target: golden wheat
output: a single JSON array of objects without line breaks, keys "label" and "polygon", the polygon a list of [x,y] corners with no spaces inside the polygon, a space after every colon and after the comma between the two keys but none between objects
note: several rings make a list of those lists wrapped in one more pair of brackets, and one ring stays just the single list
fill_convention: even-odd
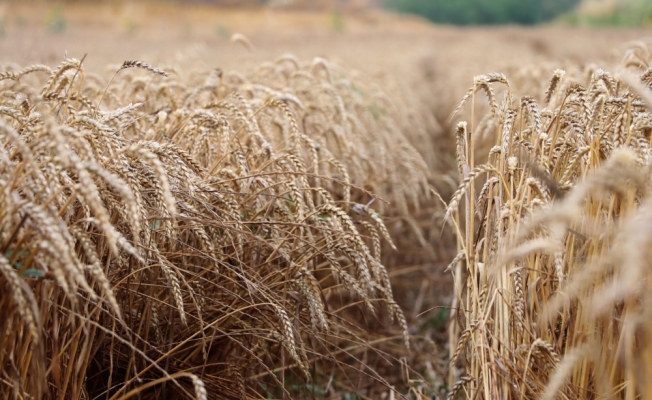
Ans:
[{"label": "golden wheat", "polygon": [[[492,74],[478,77],[457,108],[457,112],[483,88],[491,104],[496,95],[504,94],[503,105],[489,112],[475,133],[475,120],[457,126],[458,166],[462,179],[447,208],[461,251],[449,266],[456,278],[456,300],[460,308],[459,321],[451,321],[450,377],[450,399],[464,386],[467,397],[488,399],[553,398],[652,398],[652,387],[642,371],[650,369],[650,338],[649,241],[646,225],[650,217],[649,183],[651,162],[649,120],[651,112],[648,71],[634,77],[632,68],[615,75],[589,65],[585,70],[555,70],[540,103],[534,97],[524,96],[519,103],[512,100],[513,89],[503,75]],[[492,126],[494,145],[489,151],[479,144],[480,134],[486,135],[484,126]],[[488,154],[488,162],[474,168],[472,161]],[[486,175],[478,196],[473,181]],[[486,86],[495,82],[503,85],[495,93]],[[649,65],[647,59],[638,56],[636,65]],[[634,65],[626,58],[622,68]],[[461,370],[453,368],[463,359]]]},{"label": "golden wheat", "polygon": [[[379,104],[380,93],[361,96],[347,72],[321,58],[307,64],[287,55],[257,69],[251,77],[213,71],[198,85],[186,84],[176,75],[140,61],[127,61],[116,68],[110,81],[84,71],[83,60],[67,59],[53,70],[39,64],[0,74],[0,144],[0,234],[2,283],[9,294],[0,303],[3,313],[0,362],[3,366],[2,392],[40,398],[44,395],[73,398],[163,395],[202,399],[211,397],[242,398],[268,393],[287,393],[286,380],[301,382],[324,378],[332,368],[350,368],[353,348],[365,348],[360,312],[385,310],[397,321],[405,347],[411,340],[406,317],[393,298],[389,274],[382,262],[383,241],[396,250],[385,218],[406,218],[428,198],[428,173],[425,161],[403,136],[395,133],[401,123],[389,98]],[[372,378],[387,386],[379,374]],[[33,72],[46,72],[45,80]]]}]

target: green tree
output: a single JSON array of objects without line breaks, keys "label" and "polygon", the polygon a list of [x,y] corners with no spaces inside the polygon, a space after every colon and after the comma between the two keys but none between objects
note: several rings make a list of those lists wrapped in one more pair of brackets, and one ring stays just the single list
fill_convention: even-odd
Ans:
[{"label": "green tree", "polygon": [[418,14],[438,23],[446,23],[463,25],[476,24],[505,24],[509,23],[524,24],[534,24],[552,19],[561,14],[570,10],[578,4],[580,0],[386,0],[389,8],[402,12]]}]

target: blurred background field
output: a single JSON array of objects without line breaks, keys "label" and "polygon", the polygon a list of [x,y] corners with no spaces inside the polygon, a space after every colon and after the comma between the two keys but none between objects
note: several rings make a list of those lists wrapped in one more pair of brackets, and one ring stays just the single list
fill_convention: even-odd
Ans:
[{"label": "blurred background field", "polygon": [[[361,0],[85,1],[3,0],[0,4],[0,62],[6,72],[42,63],[54,69],[66,58],[83,59],[83,71],[105,85],[126,60],[139,60],[173,74],[171,86],[179,85],[179,99],[188,100],[176,117],[187,117],[205,98],[193,95],[228,75],[224,88],[254,92],[251,85],[303,97],[310,91],[292,82],[293,73],[310,74],[326,81],[319,66],[331,64],[343,83],[342,96],[368,135],[350,140],[358,146],[347,155],[364,153],[375,132],[386,139],[384,150],[414,148],[419,156],[399,180],[383,181],[376,176],[352,176],[356,185],[408,204],[375,204],[398,250],[383,245],[382,259],[412,339],[411,352],[400,345],[401,329],[389,323],[387,316],[350,312],[344,304],[341,320],[364,320],[364,329],[336,339],[370,349],[340,361],[342,350],[328,341],[323,359],[338,360],[340,369],[311,370],[315,382],[307,384],[294,375],[290,379],[283,374],[290,351],[268,363],[283,389],[269,390],[268,397],[353,399],[358,398],[444,398],[454,391],[464,368],[448,364],[462,331],[462,317],[455,313],[454,275],[444,270],[461,250],[452,228],[444,225],[445,206],[428,190],[406,190],[395,182],[410,181],[415,172],[447,202],[456,190],[461,177],[455,143],[458,118],[450,117],[477,75],[496,72],[505,73],[516,96],[543,93],[557,68],[593,71],[598,67],[615,70],[634,45],[643,48],[650,42],[652,0],[493,0]],[[104,105],[119,108],[136,101],[144,103],[150,117],[140,132],[159,125],[159,81],[129,76],[115,83]],[[208,379],[207,387],[223,390],[226,398],[247,398],[240,386],[242,377],[230,372],[225,382]],[[294,113],[307,117],[299,121],[302,129],[310,125],[310,112],[320,112],[321,105],[310,96],[305,110],[285,98]],[[311,329],[304,314],[296,323],[297,337],[310,344]],[[84,107],[62,96],[50,98],[54,109]],[[265,398],[263,386],[246,380],[251,398]],[[390,178],[392,166],[383,165],[371,153],[369,163]],[[490,109],[490,102],[478,96],[476,120]],[[195,364],[174,364],[181,371],[197,371]],[[145,87],[141,97],[129,88],[132,82]],[[270,274],[257,281],[284,285]],[[263,98],[252,95],[251,104],[262,107]],[[292,124],[274,119],[281,132]],[[96,387],[91,392],[99,398],[109,395]],[[190,147],[184,150],[204,161],[201,154]],[[378,114],[390,123],[377,128]],[[324,289],[324,302],[332,306],[328,289]],[[47,373],[50,387],[54,381],[51,365]],[[103,92],[94,87],[88,91],[99,98]],[[143,394],[162,397],[163,390]],[[63,397],[66,390],[48,389]],[[215,92],[213,100],[222,100],[218,88]],[[252,335],[264,342],[266,333]],[[342,159],[348,168],[356,160]],[[107,382],[95,376],[98,387]],[[258,162],[250,153],[246,162]],[[474,115],[466,112],[462,118],[473,119]],[[342,371],[345,363],[351,364],[351,370]],[[209,390],[208,398],[220,398]],[[186,307],[193,303],[184,296]],[[19,89],[10,88],[7,97]]]},{"label": "blurred background field", "polygon": [[[225,68],[251,68],[284,53],[291,53],[302,59],[323,56],[365,73],[382,74],[400,73],[407,81],[420,80],[418,85],[433,85],[438,94],[429,98],[440,103],[435,111],[440,119],[449,111],[470,77],[491,70],[501,70],[508,67],[549,62],[613,62],[618,61],[623,44],[646,37],[644,26],[633,21],[627,28],[608,26],[601,29],[590,29],[583,23],[566,23],[565,20],[588,21],[592,18],[614,18],[621,8],[647,7],[648,1],[610,1],[586,0],[574,9],[566,9],[576,1],[565,2],[554,19],[546,18],[547,24],[527,27],[507,15],[495,21],[504,25],[485,26],[486,20],[463,21],[467,26],[457,27],[453,16],[444,26],[427,23],[429,8],[439,3],[474,9],[482,6],[482,2],[475,3],[414,1],[414,6],[397,0],[384,7],[374,2],[330,1],[280,2],[259,6],[259,2],[175,1],[80,1],[56,2],[6,0],[0,6],[0,53],[6,59],[22,65],[38,62],[56,63],[66,55],[79,57],[89,52],[85,65],[98,72],[107,65],[122,59],[145,58],[151,62],[177,66],[196,65]],[[232,33],[246,34],[255,46],[254,52],[229,43]],[[392,14],[387,11],[396,8],[422,14]],[[487,2],[498,11],[502,10],[501,2]],[[645,13],[637,9],[633,14],[645,19]],[[437,18],[447,15],[436,9]]]}]

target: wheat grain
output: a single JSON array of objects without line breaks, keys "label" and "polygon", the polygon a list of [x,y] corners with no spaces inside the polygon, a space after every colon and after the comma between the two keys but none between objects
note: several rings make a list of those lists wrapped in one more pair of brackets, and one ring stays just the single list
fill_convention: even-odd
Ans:
[{"label": "wheat grain", "polygon": [[124,61],[118,70],[118,72],[124,69],[131,68],[137,68],[146,70],[153,73],[161,76],[168,77],[170,74],[162,70],[154,67],[144,62],[135,60],[128,61]]}]

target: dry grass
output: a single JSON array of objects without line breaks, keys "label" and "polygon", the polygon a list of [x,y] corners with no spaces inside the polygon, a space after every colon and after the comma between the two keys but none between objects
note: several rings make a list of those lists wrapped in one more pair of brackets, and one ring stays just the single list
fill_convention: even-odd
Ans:
[{"label": "dry grass", "polygon": [[[82,60],[68,59],[55,68],[40,65],[4,68],[1,76],[0,233],[2,284],[0,335],[0,390],[6,398],[172,398],[218,398],[310,397],[319,391],[349,391],[376,398],[371,385],[390,393],[389,383],[372,368],[394,363],[420,340],[411,340],[405,316],[394,300],[388,272],[382,264],[381,251],[395,247],[384,219],[406,217],[428,199],[427,163],[402,134],[420,121],[384,94],[323,59],[305,63],[288,54],[262,65],[249,75],[219,70],[198,71],[185,83],[174,70],[161,69],[136,60],[111,67],[115,73],[109,81],[84,69]],[[350,376],[362,376],[373,384],[352,382]]]},{"label": "dry grass", "polygon": [[504,76],[496,74],[477,76],[466,100],[473,104],[481,95],[498,104],[485,117],[458,124],[458,162],[462,181],[447,208],[449,228],[457,233],[459,255],[451,264],[455,281],[455,312],[450,327],[450,397],[497,399],[652,398],[652,387],[646,373],[652,366],[650,311],[652,303],[649,276],[651,199],[649,191],[651,166],[650,137],[652,130],[650,60],[648,48],[638,44],[629,51],[616,75],[592,66],[552,72],[547,88],[533,96],[516,97]]}]

